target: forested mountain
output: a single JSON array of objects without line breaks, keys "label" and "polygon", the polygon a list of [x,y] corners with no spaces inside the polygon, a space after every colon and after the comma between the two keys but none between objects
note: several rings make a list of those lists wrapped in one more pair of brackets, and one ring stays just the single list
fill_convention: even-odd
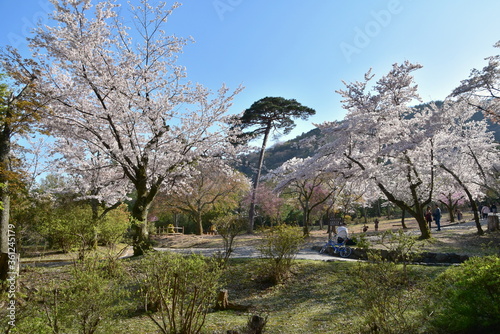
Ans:
[{"label": "forested mountain", "polygon": [[[320,130],[316,128],[306,133],[303,133],[295,138],[284,142],[277,143],[267,149],[265,154],[262,174],[264,175],[269,171],[281,166],[284,162],[295,157],[300,158],[305,158],[311,156],[316,152],[318,145],[313,139],[321,136]],[[255,169],[257,165],[259,157],[259,151],[255,151],[248,154],[242,158],[241,165],[237,168],[246,175],[250,177],[254,176]]]},{"label": "forested mountain", "polygon": [[[315,128],[292,139],[284,142],[277,143],[267,149],[264,158],[264,166],[262,172],[264,176],[269,171],[281,166],[284,162],[294,157],[301,158],[305,158],[314,155],[317,149],[319,144],[312,139],[321,137],[321,133],[319,129]],[[253,178],[254,176],[254,169],[257,164],[259,156],[258,150],[248,154],[242,158],[241,164],[237,169],[246,175]],[[496,142],[500,143],[500,124],[489,122],[489,130],[494,132]],[[478,112],[473,118],[473,120],[482,120],[484,117],[482,113]],[[429,104],[423,104],[421,105],[415,106],[415,108],[422,108]],[[442,105],[442,102],[436,101],[437,106]]]}]

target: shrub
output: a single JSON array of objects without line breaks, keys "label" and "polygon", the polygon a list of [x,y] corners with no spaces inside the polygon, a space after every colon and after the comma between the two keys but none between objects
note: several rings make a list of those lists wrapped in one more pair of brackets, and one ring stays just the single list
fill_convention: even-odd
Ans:
[{"label": "shrub", "polygon": [[[75,332],[87,334],[106,332],[112,319],[123,311],[124,305],[123,301],[127,294],[118,281],[108,278],[97,259],[91,258],[75,264],[72,270],[72,277],[68,281],[48,282],[44,288],[34,297],[39,303],[36,307],[38,315],[35,319],[42,319],[45,324],[45,328],[50,328],[50,333],[62,333]],[[45,332],[39,329],[40,333]]]},{"label": "shrub", "polygon": [[247,224],[247,220],[239,216],[235,215],[228,215],[226,216],[221,216],[214,220],[214,224],[217,230],[217,233],[222,236],[223,242],[224,252],[221,256],[221,260],[223,264],[226,264],[230,256],[233,251],[233,245],[235,237],[243,231],[245,230]]},{"label": "shrub", "polygon": [[352,308],[361,320],[354,332],[359,333],[382,333],[386,334],[417,333],[426,316],[422,310],[421,306],[426,297],[419,285],[426,282],[415,275],[408,275],[408,271],[404,272],[403,266],[390,262],[380,260],[372,263],[359,263],[354,273],[352,283],[358,294],[350,301],[354,304]]},{"label": "shrub", "polygon": [[421,306],[427,297],[420,285],[428,282],[415,273],[408,265],[412,258],[416,239],[402,232],[397,233],[385,232],[382,237],[382,241],[390,256],[390,261],[384,260],[380,252],[368,251],[370,263],[359,263],[354,273],[353,283],[358,292],[357,298],[352,301],[354,305],[353,309],[357,312],[361,322],[356,330],[357,333],[384,333],[388,334],[411,333],[418,333],[421,326],[425,321],[427,314]]},{"label": "shrub", "polygon": [[500,333],[500,256],[488,256],[483,258],[475,257],[470,259],[459,266],[448,269],[438,277],[432,287],[431,292],[434,297],[434,302],[430,307],[434,314],[432,322],[437,332],[444,333]]},{"label": "shrub", "polygon": [[88,247],[95,235],[95,230],[92,222],[90,209],[83,206],[74,205],[55,208],[42,219],[41,223],[38,227],[40,234],[48,239],[50,247],[60,247],[63,251],[67,252],[76,247],[82,250]]},{"label": "shrub", "polygon": [[365,233],[361,233],[363,234],[359,234],[352,237],[352,239],[355,243],[356,244],[356,248],[359,248],[367,250],[370,248],[371,244],[367,237]]},{"label": "shrub", "polygon": [[266,264],[264,267],[265,272],[274,283],[279,283],[285,280],[288,276],[295,257],[304,241],[304,237],[302,231],[299,227],[294,227],[283,224],[270,229],[262,240],[258,248]]},{"label": "shrub", "polygon": [[98,223],[98,235],[100,243],[106,245],[113,245],[120,242],[130,225],[130,214],[127,209],[127,206],[124,204],[117,208],[107,213]]},{"label": "shrub", "polygon": [[382,235],[381,242],[383,246],[387,249],[388,253],[388,257],[392,262],[397,263],[401,263],[403,266],[403,272],[406,276],[407,272],[407,268],[408,264],[412,262],[414,258],[418,256],[419,252],[416,248],[420,246],[417,243],[417,237],[407,234],[402,230],[398,230],[397,234],[391,231],[385,231]]},{"label": "shrub", "polygon": [[221,274],[221,270],[215,260],[206,258],[198,255],[184,256],[167,252],[160,253],[149,253],[141,262],[137,268],[141,294],[147,313],[150,318],[164,334],[184,334],[199,333],[204,325],[206,315],[210,306],[214,304],[217,291],[220,285],[219,281]]},{"label": "shrub", "polygon": [[99,220],[95,221],[92,216],[91,206],[79,203],[71,203],[56,207],[41,218],[41,222],[38,227],[39,232],[48,240],[51,247],[60,247],[63,251],[67,252],[77,247],[82,259],[86,250],[95,247],[97,241],[107,245],[111,245],[120,241],[130,224],[130,216],[125,205],[110,211],[103,217]]}]

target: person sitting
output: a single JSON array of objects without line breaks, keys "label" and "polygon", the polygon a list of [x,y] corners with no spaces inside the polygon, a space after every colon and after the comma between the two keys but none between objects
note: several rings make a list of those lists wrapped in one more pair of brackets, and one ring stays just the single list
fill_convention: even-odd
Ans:
[{"label": "person sitting", "polygon": [[349,233],[345,222],[342,222],[338,228],[337,229],[337,243],[339,243],[340,244],[345,242],[346,245],[354,245],[355,243],[350,239],[349,238]]},{"label": "person sitting", "polygon": [[346,240],[348,239],[348,230],[346,226],[346,223],[343,222],[339,224],[341,225],[337,228],[337,243],[342,243]]}]

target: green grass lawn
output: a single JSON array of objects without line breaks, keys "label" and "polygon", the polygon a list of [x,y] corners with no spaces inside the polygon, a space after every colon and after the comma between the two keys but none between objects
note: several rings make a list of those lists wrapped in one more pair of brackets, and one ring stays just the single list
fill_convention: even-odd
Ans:
[{"label": "green grass lawn", "polygon": [[[345,329],[352,326],[359,319],[353,301],[355,301],[362,286],[353,285],[354,276],[358,263],[337,261],[328,262],[297,260],[293,268],[293,273],[289,280],[284,284],[274,286],[263,280],[260,270],[262,263],[260,259],[232,259],[223,277],[223,287],[229,290],[229,302],[249,306],[247,311],[212,311],[208,313],[203,333],[225,333],[229,330],[237,330],[243,328],[251,315],[255,314],[267,317],[266,333],[312,333],[350,333]],[[123,333],[158,333],[157,328],[147,316],[134,310],[141,302],[128,300],[124,301],[129,309],[126,314],[112,319],[112,326],[105,332],[114,334]],[[32,290],[40,288],[49,280],[69,280],[69,266],[46,268],[26,268],[22,272],[23,287]],[[432,277],[446,269],[445,267],[433,267],[419,266],[415,268],[421,277]],[[122,264],[125,270],[134,260],[124,260]]]},{"label": "green grass lawn", "polygon": [[[328,262],[316,261],[296,260],[292,269],[292,275],[284,284],[274,285],[263,279],[263,259],[231,259],[224,273],[222,285],[229,293],[229,302],[249,307],[244,311],[210,311],[207,316],[203,333],[210,334],[225,333],[229,330],[242,330],[252,314],[267,317],[266,333],[344,333],[348,334],[355,333],[361,322],[363,315],[359,306],[360,296],[366,293],[369,288],[360,281],[357,273],[364,264],[354,262],[332,261]],[[417,247],[438,252],[454,252],[481,256],[489,254],[498,254],[499,233],[489,233],[479,237],[472,228],[470,231],[452,230],[437,234]],[[26,305],[33,302],[29,296],[44,288],[48,282],[67,282],[71,280],[71,265],[38,267],[23,265],[19,281],[19,305]],[[156,326],[141,310],[141,301],[130,297],[122,301],[126,313],[108,319],[111,326],[101,333],[119,334],[124,333],[138,334],[159,333]],[[410,266],[412,273],[412,293],[429,284],[433,278],[448,268],[439,266]],[[62,260],[75,260],[78,253],[64,253],[48,250],[31,248],[26,250],[25,260],[43,261],[47,259]],[[177,242],[176,246],[191,247],[195,245],[220,247],[220,236],[170,239]],[[141,258],[129,258],[116,261],[124,274],[124,284],[134,296],[134,278],[130,270],[131,265]],[[97,256],[102,259],[110,259],[127,245],[119,245],[114,248],[98,247]],[[259,238],[259,234],[250,236],[242,236],[236,245],[255,245]],[[318,231],[310,243],[323,242],[326,237],[324,231]],[[381,270],[372,272],[382,278],[386,274]],[[19,309],[18,319],[22,320],[22,310]],[[381,246],[374,242],[373,246]]]}]

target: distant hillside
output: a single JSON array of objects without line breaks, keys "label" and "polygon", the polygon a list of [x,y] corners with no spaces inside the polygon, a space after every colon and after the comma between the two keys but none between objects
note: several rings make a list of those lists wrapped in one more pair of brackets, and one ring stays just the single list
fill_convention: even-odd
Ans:
[{"label": "distant hillside", "polygon": [[[262,175],[264,175],[269,171],[277,168],[290,159],[295,157],[300,158],[305,158],[314,155],[318,149],[317,144],[313,146],[310,142],[306,146],[303,142],[314,137],[318,138],[321,137],[321,133],[319,129],[316,128],[306,133],[304,133],[293,139],[280,143],[275,144],[267,149],[265,154]],[[258,150],[249,154],[242,158],[242,164],[236,168],[249,177],[254,177],[255,170],[258,163],[259,154]],[[488,129],[494,132],[496,142],[500,143],[500,124],[497,124],[489,122]],[[473,120],[481,120],[484,119],[483,113],[479,112],[473,116]],[[422,108],[424,105],[415,106],[415,108]]]},{"label": "distant hillside", "polygon": [[[487,122],[488,124],[488,130],[494,132],[495,141],[499,143],[500,143],[500,124],[494,123],[488,120]],[[484,116],[482,112],[478,111],[477,113],[473,115],[472,119],[475,121],[480,121],[484,119]],[[430,104],[431,103],[425,103],[412,107],[419,110],[420,110],[424,108]],[[443,101],[434,101],[435,104],[440,108],[442,107],[443,103]]]},{"label": "distant hillside", "polygon": [[[495,141],[498,143],[500,143],[500,124],[496,123],[492,123],[491,121],[488,121],[488,130],[494,132]],[[474,121],[475,120],[480,120],[484,119],[484,116],[480,111],[473,116]]]},{"label": "distant hillside", "polygon": [[[264,158],[264,164],[262,172],[263,176],[269,171],[279,167],[286,161],[295,157],[300,158],[304,158],[314,155],[318,147],[317,146],[305,145],[302,142],[315,136],[320,136],[320,130],[316,128],[308,132],[300,135],[293,139],[280,143],[275,144],[267,149]],[[258,163],[259,151],[255,151],[245,156],[242,160],[242,165],[237,169],[250,177],[254,177],[255,169]]]}]

